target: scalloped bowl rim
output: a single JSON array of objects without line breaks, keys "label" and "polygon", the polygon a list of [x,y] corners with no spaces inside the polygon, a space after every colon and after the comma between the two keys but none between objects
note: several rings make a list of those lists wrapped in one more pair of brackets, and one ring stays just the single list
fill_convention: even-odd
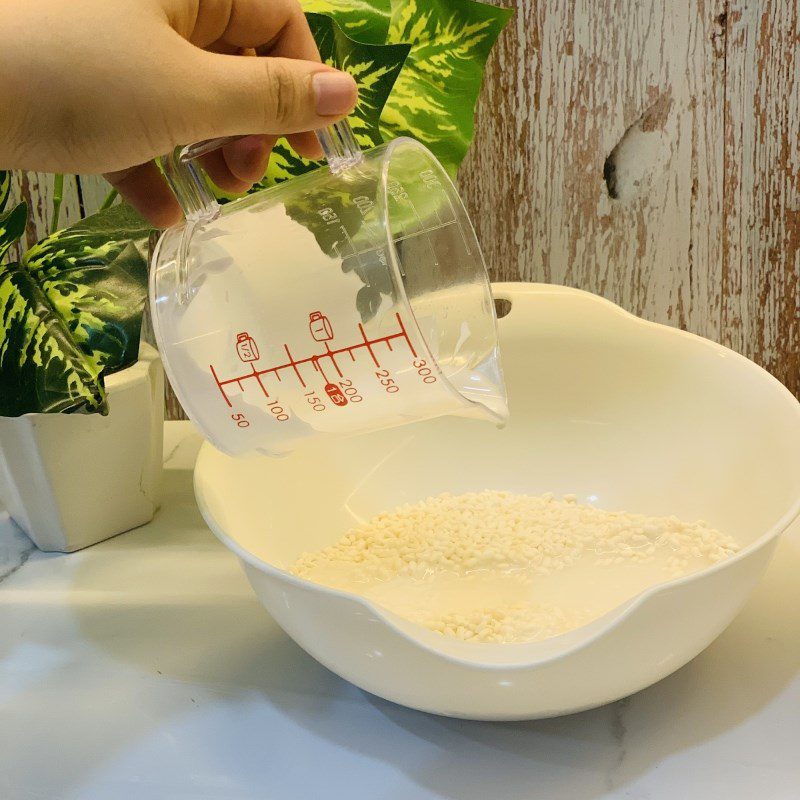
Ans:
[{"label": "scalloped bowl rim", "polygon": [[[535,642],[507,644],[461,643],[473,648],[514,648],[518,652],[540,649],[545,641],[550,646],[563,636],[576,635],[583,629],[593,629],[577,642],[567,645],[561,650],[538,658],[534,656],[518,662],[488,663],[477,658],[463,657],[446,652],[412,635],[395,621],[395,615],[367,598],[352,592],[333,588],[304,579],[265,561],[244,548],[219,526],[206,500],[202,483],[206,460],[223,454],[205,441],[199,453],[194,474],[194,489],[198,506],[205,521],[216,537],[240,559],[271,577],[299,588],[352,602],[379,618],[407,642],[451,663],[488,671],[508,671],[529,669],[564,659],[588,647],[620,625],[650,598],[724,570],[751,556],[785,531],[800,515],[800,495],[774,525],[737,553],[704,569],[660,583],[643,590],[587,624],[559,635]],[[722,345],[695,334],[638,317],[607,299],[586,291],[551,284],[503,282],[491,284],[495,300],[507,299],[513,304],[514,296],[521,293],[560,294],[587,297],[608,311],[625,317],[631,323],[659,330],[665,336],[690,339],[697,345],[708,347],[723,356],[732,358],[775,386],[792,404],[800,428],[800,403],[775,377],[746,357]]]}]

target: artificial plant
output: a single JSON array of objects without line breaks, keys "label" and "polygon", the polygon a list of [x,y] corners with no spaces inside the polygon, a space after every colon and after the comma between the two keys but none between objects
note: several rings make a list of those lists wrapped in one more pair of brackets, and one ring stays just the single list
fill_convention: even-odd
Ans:
[{"label": "artificial plant", "polygon": [[[0,386],[0,416],[14,416],[31,412],[108,412],[102,377],[131,365],[137,360],[142,315],[146,296],[147,262],[144,246],[150,227],[127,205],[116,205],[46,238],[28,250],[20,261],[0,264]],[[27,216],[26,204],[21,203],[0,216],[0,253],[4,253],[24,234]]]},{"label": "artificial plant", "polygon": [[[142,315],[146,298],[148,225],[125,204],[108,208],[33,245],[18,262],[0,264],[0,416],[14,416],[31,412],[108,412],[103,378],[136,362]],[[454,176],[472,138],[474,109],[486,59],[510,12],[472,0],[301,0],[323,61],[353,74],[359,88],[359,104],[349,119],[359,143],[365,149],[400,135],[412,136],[427,145]],[[9,173],[0,173],[0,259],[26,231],[27,210],[23,202],[6,211],[10,188]],[[275,147],[266,175],[253,191],[299,175],[319,166],[296,155],[283,139]],[[381,287],[365,286],[362,302],[367,311],[375,304]],[[60,192],[55,191],[53,218],[57,221]]]},{"label": "artificial plant", "polygon": [[[349,119],[361,148],[373,147],[398,136],[410,136],[426,144],[453,177],[464,157],[474,134],[474,108],[480,90],[485,63],[491,49],[512,12],[472,0],[371,0],[359,3],[348,0],[302,0],[323,60],[350,73],[358,83],[361,101]],[[296,155],[285,140],[278,141],[264,179],[255,190],[298,175],[319,166]],[[325,14],[335,25],[311,18],[317,14]]]}]

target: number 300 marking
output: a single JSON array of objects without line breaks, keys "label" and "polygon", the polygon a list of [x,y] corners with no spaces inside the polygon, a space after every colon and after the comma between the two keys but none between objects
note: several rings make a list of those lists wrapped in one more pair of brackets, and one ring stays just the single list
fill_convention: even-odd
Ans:
[{"label": "number 300 marking", "polygon": [[427,366],[427,362],[421,359],[413,361],[413,365],[422,379],[424,383],[431,384],[437,381],[437,377],[432,374],[432,370]]}]

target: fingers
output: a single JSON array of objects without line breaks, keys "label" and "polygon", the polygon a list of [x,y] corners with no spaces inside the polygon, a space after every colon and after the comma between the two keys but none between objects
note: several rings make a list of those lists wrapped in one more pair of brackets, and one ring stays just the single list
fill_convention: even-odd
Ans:
[{"label": "fingers", "polygon": [[[319,53],[302,9],[296,0],[233,0],[232,12],[221,36],[213,45],[213,51],[221,53],[245,52],[249,55],[295,58],[310,61],[319,61]],[[288,139],[293,148],[299,155],[314,160],[322,159],[323,153],[314,132],[307,131],[288,135]],[[248,172],[246,177],[241,173],[236,176],[243,180],[250,180],[252,173]],[[261,179],[264,171],[254,179]]]},{"label": "fingers", "polygon": [[[241,194],[249,190],[253,184],[261,180],[266,173],[271,151],[278,137],[272,136],[258,136],[254,135],[238,139],[200,158],[200,162],[208,175],[215,185],[224,191],[233,194]],[[314,132],[303,132],[290,135],[288,139],[293,149],[300,155],[311,160],[320,160],[324,153]]]},{"label": "fingers", "polygon": [[257,55],[262,56],[297,58],[310,61],[320,61],[320,55],[316,44],[310,30],[306,17],[298,3],[294,0],[290,0],[296,10],[290,17],[278,36],[270,42],[256,47],[255,51]]},{"label": "fingers", "polygon": [[[213,182],[224,191],[235,194],[244,193],[257,181],[263,177],[275,137],[250,136],[229,144],[202,157],[203,166]],[[180,206],[154,163],[150,162],[132,168],[106,174],[106,178],[132,206],[156,227],[165,228],[177,223],[182,217]]]},{"label": "fingers", "polygon": [[269,136],[248,136],[224,146],[222,150],[226,163],[232,174],[239,180],[250,185],[261,179],[266,171],[271,151],[277,137]]},{"label": "fingers", "polygon": [[[276,140],[274,136],[248,136],[225,145],[221,148],[202,157],[201,162],[212,181],[221,189],[232,194],[244,193],[265,174],[271,150]],[[156,227],[165,228],[180,222],[182,215],[180,207],[153,161],[132,168],[105,174],[106,178],[132,206]],[[321,158],[322,152],[316,137],[311,131],[290,136],[292,147],[303,156],[313,159]]]},{"label": "fingers", "polygon": [[226,2],[204,2],[199,3],[193,31],[190,36],[190,41],[202,48],[223,44],[229,48],[252,48],[260,55],[270,55],[314,61],[319,61],[319,54],[298,0],[226,0]]},{"label": "fingers", "polygon": [[[352,76],[323,65],[298,0],[217,0],[197,3],[193,17],[183,16],[187,7],[176,3],[175,14],[169,14],[171,62],[178,65],[169,94],[170,115],[162,115],[169,125],[157,138],[171,145],[230,136],[245,136],[202,158],[204,166],[213,181],[226,192],[241,193],[264,175],[271,149],[278,136],[285,135],[299,155],[318,160],[323,153],[312,131],[329,125],[350,113],[357,103],[357,88]],[[134,207],[160,228],[175,223],[181,218],[179,206],[153,163],[110,174],[107,178]],[[248,51],[256,57],[242,57],[242,51]]]},{"label": "fingers", "polygon": [[118,172],[107,173],[105,177],[132,206],[156,227],[165,228],[178,223],[182,217],[181,208],[153,161]]},{"label": "fingers", "polygon": [[357,101],[357,88],[354,79],[346,73],[324,66],[317,62],[279,57],[246,57],[225,55],[195,50],[196,69],[191,72],[192,80],[174,99],[178,106],[176,118],[191,124],[191,131],[180,132],[178,141],[187,141],[253,133],[282,135],[312,130],[332,124],[352,111]]},{"label": "fingers", "polygon": [[223,152],[221,148],[202,156],[199,160],[208,176],[215,185],[225,192],[232,194],[240,194],[246,192],[250,187],[250,183],[241,180],[235,176],[228,165]]},{"label": "fingers", "polygon": [[271,150],[277,137],[259,136],[247,136],[225,145],[221,148],[202,157],[201,162],[212,181],[220,188],[229,193],[238,194],[247,191],[251,185],[262,178],[266,170]]},{"label": "fingers", "polygon": [[306,131],[289,135],[287,138],[293,149],[300,155],[311,160],[319,160],[323,158],[324,153],[317,137],[312,131]]}]

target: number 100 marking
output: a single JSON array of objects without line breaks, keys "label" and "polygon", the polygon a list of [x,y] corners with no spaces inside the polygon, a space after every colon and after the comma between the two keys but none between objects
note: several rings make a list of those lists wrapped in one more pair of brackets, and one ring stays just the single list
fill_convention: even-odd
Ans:
[{"label": "number 100 marking", "polygon": [[266,403],[270,411],[275,417],[279,421],[283,422],[289,420],[289,415],[285,412],[284,408],[279,405],[277,400],[272,402]]}]

